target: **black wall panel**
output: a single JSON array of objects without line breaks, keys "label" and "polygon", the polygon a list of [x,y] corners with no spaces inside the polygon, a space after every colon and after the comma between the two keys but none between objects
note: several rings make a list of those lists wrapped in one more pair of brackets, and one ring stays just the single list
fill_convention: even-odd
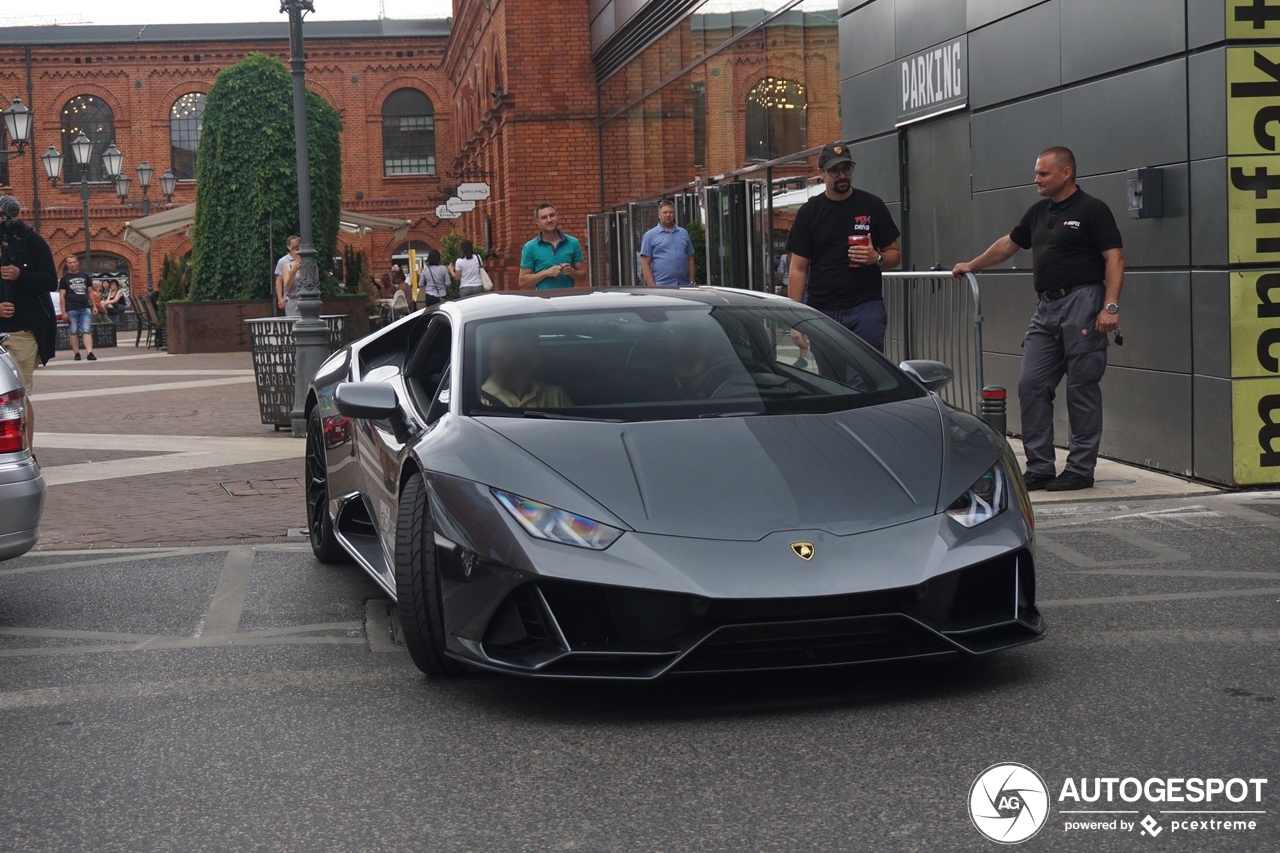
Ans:
[{"label": "black wall panel", "polygon": [[983,317],[983,346],[985,351],[1002,353],[1020,357],[1022,339],[1037,306],[1037,300],[1030,272],[1024,273],[981,273],[976,276],[980,286],[980,300]]},{"label": "black wall panel", "polygon": [[843,138],[852,140],[883,133],[893,130],[897,121],[896,99],[899,88],[896,61],[842,81],[841,86]]},{"label": "black wall panel", "polygon": [[1188,58],[1188,113],[1196,118],[1189,126],[1189,155],[1191,159],[1226,156],[1226,86],[1225,49],[1215,49],[1202,54],[1194,54]]},{"label": "black wall panel", "polygon": [[840,22],[839,31],[840,55],[840,75],[842,79],[856,75],[893,61],[895,57],[894,18],[894,6],[892,0],[879,0],[855,10]]},{"label": "black wall panel", "polygon": [[975,30],[988,24],[1043,2],[1043,0],[968,0],[966,7],[966,23],[970,31]]},{"label": "black wall panel", "polygon": [[1190,265],[1189,239],[1190,235],[1188,209],[1188,167],[1184,164],[1163,168],[1164,193],[1164,216],[1160,218],[1132,219],[1127,216],[1127,175],[1123,172],[1080,179],[1079,184],[1084,190],[1106,202],[1115,216],[1123,239],[1126,265],[1131,267],[1148,266],[1165,267]]},{"label": "black wall panel", "polygon": [[1197,375],[1193,377],[1193,421],[1194,467],[1193,472],[1195,476],[1227,484],[1234,484],[1232,452],[1233,446],[1231,384],[1229,380]]},{"label": "black wall panel", "polygon": [[1061,6],[1062,74],[1064,84],[1157,59],[1183,50],[1185,45],[1185,13],[1184,0],[1070,0]]},{"label": "black wall panel", "polygon": [[1223,271],[1195,271],[1191,272],[1192,292],[1192,354],[1194,373],[1221,378],[1229,378],[1231,370],[1230,342],[1231,338],[1229,274]]},{"label": "black wall panel", "polygon": [[1062,94],[1062,142],[1075,152],[1080,175],[1092,175],[1147,166],[1161,165],[1187,159],[1186,67],[1182,59],[1118,75],[1089,84],[1064,90]]},{"label": "black wall panel", "polygon": [[[1008,234],[1018,223],[1029,207],[1039,199],[1035,186],[1023,186],[1014,188],[975,193],[973,199],[973,226],[975,255],[983,251],[999,238]],[[1020,250],[1008,261],[997,268],[1003,269],[1031,269],[1032,261],[1030,251]]]},{"label": "black wall panel", "polygon": [[1198,160],[1190,162],[1191,248],[1191,263],[1197,266],[1227,265],[1228,260],[1227,193],[1227,169],[1225,157],[1206,160]]},{"label": "black wall panel", "polygon": [[896,49],[898,57],[904,57],[966,32],[966,21],[965,4],[956,0],[895,0]]},{"label": "black wall panel", "polygon": [[908,184],[910,188],[907,230],[911,245],[909,263],[917,269],[927,269],[940,264],[947,269],[974,256],[972,241],[968,113],[961,114],[909,127],[906,131],[908,143]]},{"label": "black wall panel", "polygon": [[1131,271],[1126,274],[1121,297],[1121,327],[1125,341],[1124,346],[1111,346],[1108,363],[1115,366],[1185,373],[1191,374],[1193,363],[1191,341],[1192,317],[1190,272],[1149,272]]},{"label": "black wall panel", "polygon": [[1057,87],[1061,84],[1061,67],[1059,25],[1059,0],[1051,0],[971,33],[969,37],[970,108],[978,108]]},{"label": "black wall panel", "polygon": [[[1192,379],[1190,375],[1109,366],[1102,380],[1104,425],[1101,447],[1101,455],[1128,460],[1154,468],[1180,473],[1192,471]],[[1058,432],[1059,441],[1065,444],[1068,435]]]},{"label": "black wall panel", "polygon": [[1030,183],[1034,180],[1034,164],[1039,153],[1050,146],[1062,144],[1063,136],[1062,111],[1062,93],[1056,93],[973,114],[971,119],[972,133],[973,187],[975,192]]},{"label": "black wall panel", "polygon": [[1186,8],[1187,24],[1187,46],[1192,49],[1223,40],[1225,36],[1225,23],[1224,4],[1219,0],[1187,0]]},{"label": "black wall panel", "polygon": [[850,153],[856,164],[853,180],[855,186],[878,196],[887,203],[899,201],[901,187],[899,165],[898,134],[890,134],[850,145]]}]

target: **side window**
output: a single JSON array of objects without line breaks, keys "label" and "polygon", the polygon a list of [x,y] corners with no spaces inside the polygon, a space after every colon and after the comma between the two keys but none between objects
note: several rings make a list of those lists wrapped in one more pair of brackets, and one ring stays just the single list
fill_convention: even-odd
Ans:
[{"label": "side window", "polygon": [[406,366],[405,377],[428,426],[448,412],[450,388],[450,362],[452,339],[452,330],[449,321],[442,315],[437,314],[431,321],[426,333],[411,354]]}]

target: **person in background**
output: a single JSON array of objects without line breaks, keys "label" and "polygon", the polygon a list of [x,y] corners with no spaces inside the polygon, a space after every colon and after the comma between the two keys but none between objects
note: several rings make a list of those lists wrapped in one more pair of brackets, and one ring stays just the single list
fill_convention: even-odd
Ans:
[{"label": "person in background", "polygon": [[409,284],[402,273],[397,271],[392,274],[392,314],[396,320],[408,315],[412,309],[413,301]]},{"label": "person in background", "polygon": [[83,343],[89,362],[98,360],[92,350],[92,317],[95,312],[94,308],[92,287],[87,276],[81,272],[79,258],[73,255],[66,260],[66,273],[61,279],[58,286],[68,318],[68,333],[74,361],[81,361],[80,344]]},{"label": "person in background", "polygon": [[539,226],[539,234],[523,246],[520,264],[519,286],[523,289],[539,289],[568,288],[586,282],[588,275],[585,268],[581,268],[584,258],[580,243],[576,238],[565,234],[558,228],[558,214],[555,206],[549,203],[542,203],[535,210],[535,220]]},{"label": "person in background", "polygon": [[428,254],[426,262],[419,279],[418,297],[417,301],[418,307],[428,307],[438,304],[447,298],[447,287],[449,283],[449,270],[441,264],[441,256],[439,250],[431,249]]},{"label": "person in background", "polygon": [[278,259],[275,269],[274,283],[278,309],[285,312],[285,316],[300,316],[297,306],[297,298],[292,287],[285,288],[284,279],[286,268],[292,265],[296,268],[301,242],[300,237],[292,235],[287,238],[286,244],[287,252]]},{"label": "person in background", "polygon": [[483,266],[483,260],[475,253],[473,243],[469,240],[464,240],[461,244],[460,254],[448,268],[449,273],[460,281],[460,296],[465,297],[485,292],[480,272]]},{"label": "person in background", "polygon": [[43,365],[56,354],[56,324],[48,296],[57,289],[58,280],[57,271],[50,248],[43,238],[20,219],[21,205],[15,197],[0,195],[0,331],[9,335],[4,345],[18,365],[25,386],[27,447],[31,449],[34,426],[34,414],[30,396],[33,390],[35,369],[38,362]]},{"label": "person in background", "polygon": [[643,235],[640,251],[643,281],[648,286],[667,287],[690,286],[696,277],[693,243],[687,231],[676,224],[676,211],[674,202],[667,198],[660,202],[658,212],[659,222]]},{"label": "person in background", "polygon": [[830,143],[822,149],[817,161],[825,186],[824,193],[812,196],[798,211],[785,248],[789,259],[788,294],[796,302],[807,302],[883,353],[887,316],[882,289],[882,270],[894,269],[900,262],[899,231],[882,199],[852,186],[854,163],[843,143]]},{"label": "person in background", "polygon": [[127,308],[125,294],[118,280],[113,279],[108,282],[107,292],[102,299],[102,305],[109,317],[115,317],[123,314]]}]

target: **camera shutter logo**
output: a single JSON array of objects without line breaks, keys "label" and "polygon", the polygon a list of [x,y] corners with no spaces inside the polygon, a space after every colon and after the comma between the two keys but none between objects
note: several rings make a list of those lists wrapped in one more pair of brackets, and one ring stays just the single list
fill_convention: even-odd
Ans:
[{"label": "camera shutter logo", "polygon": [[1034,771],[1024,765],[1013,763],[1000,763],[990,767],[977,777],[970,790],[968,804],[970,817],[978,831],[990,840],[1004,844],[1016,844],[1032,838],[1045,825],[1049,810],[1049,794],[1043,779]]}]

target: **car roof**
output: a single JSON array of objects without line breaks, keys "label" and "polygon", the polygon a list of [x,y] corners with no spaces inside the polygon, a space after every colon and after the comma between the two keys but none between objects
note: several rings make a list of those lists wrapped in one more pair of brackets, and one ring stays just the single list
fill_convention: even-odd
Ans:
[{"label": "car roof", "polygon": [[701,286],[683,288],[566,288],[538,291],[503,291],[486,293],[447,302],[441,307],[464,322],[499,317],[563,311],[624,310],[642,307],[683,307],[693,303],[711,306],[755,306],[784,304],[793,307],[803,307],[786,297],[743,289]]}]

